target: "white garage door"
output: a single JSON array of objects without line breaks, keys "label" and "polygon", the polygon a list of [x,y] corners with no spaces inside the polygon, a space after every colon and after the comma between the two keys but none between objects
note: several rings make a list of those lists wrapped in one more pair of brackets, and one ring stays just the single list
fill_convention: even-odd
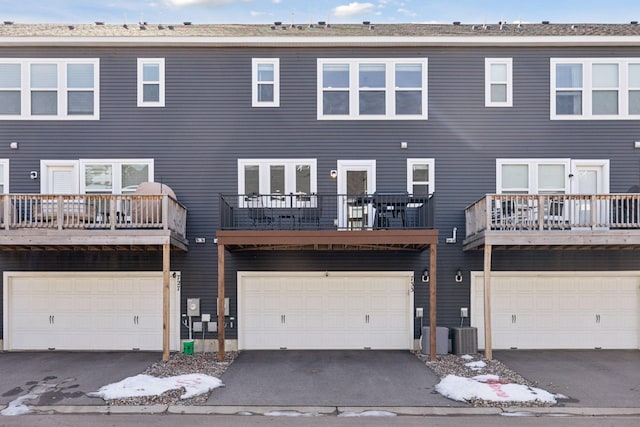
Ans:
[{"label": "white garage door", "polygon": [[239,349],[413,349],[413,301],[412,282],[413,272],[292,272],[238,272]]},{"label": "white garage door", "polygon": [[[491,277],[492,342],[495,349],[578,349],[582,348],[635,349],[639,347],[640,272],[569,272],[565,273],[515,272],[494,272]],[[480,347],[484,347],[484,297],[482,273],[473,273],[471,293],[472,325],[478,327]]]},{"label": "white garage door", "polygon": [[[162,272],[103,272],[99,273],[69,272],[5,272],[4,277],[4,345],[6,350],[44,350],[48,349],[63,350],[162,350]],[[176,285],[176,278],[171,279],[171,350],[179,350],[179,292]]]}]

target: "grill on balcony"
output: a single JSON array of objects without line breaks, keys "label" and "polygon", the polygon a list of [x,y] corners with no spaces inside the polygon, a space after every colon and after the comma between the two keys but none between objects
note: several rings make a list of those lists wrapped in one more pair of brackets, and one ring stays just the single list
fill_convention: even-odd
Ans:
[{"label": "grill on balcony", "polygon": [[354,195],[342,194],[337,195],[311,194],[268,194],[220,195],[220,229],[225,230],[390,230],[415,229],[433,229],[434,196],[418,196],[405,193],[375,193]]}]

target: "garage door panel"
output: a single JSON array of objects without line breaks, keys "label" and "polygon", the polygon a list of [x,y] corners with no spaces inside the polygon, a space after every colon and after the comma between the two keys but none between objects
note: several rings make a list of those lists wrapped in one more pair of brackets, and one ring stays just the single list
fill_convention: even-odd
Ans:
[{"label": "garage door panel", "polygon": [[[160,350],[162,346],[162,279],[160,274],[145,276],[116,272],[106,274],[72,273],[8,273],[4,285],[7,289],[9,297],[6,303],[9,320],[5,325],[5,348],[19,350],[37,350],[51,348],[62,350],[129,350],[133,348]],[[175,280],[172,284],[174,290],[171,294],[172,324],[171,349],[178,350],[179,338],[176,325],[179,321],[179,310],[176,305]]]},{"label": "garage door panel", "polygon": [[[579,274],[548,274],[509,273],[499,272],[492,275],[492,323],[494,348],[509,348],[514,346],[520,348],[638,348],[640,293],[638,289],[639,279],[637,275],[613,273],[583,275]],[[472,295],[472,324],[479,327],[479,345],[484,346],[483,322],[484,312],[482,275],[474,275]]]},{"label": "garage door panel", "polygon": [[[239,344],[242,349],[277,348],[284,347],[291,349],[327,349],[382,348],[380,343],[389,348],[409,348],[412,335],[409,325],[409,282],[407,274],[381,278],[368,276],[364,274],[350,274],[343,276],[335,272],[327,274],[284,273],[276,279],[263,276],[269,274],[239,276]],[[275,305],[274,313],[285,316],[284,325],[273,324],[268,318],[265,306]],[[278,334],[268,334],[269,330],[279,327]],[[265,286],[275,282],[281,283],[281,287]],[[255,292],[257,288],[265,293],[260,298]],[[261,305],[268,297],[271,302]],[[390,337],[397,333],[401,338]]]}]

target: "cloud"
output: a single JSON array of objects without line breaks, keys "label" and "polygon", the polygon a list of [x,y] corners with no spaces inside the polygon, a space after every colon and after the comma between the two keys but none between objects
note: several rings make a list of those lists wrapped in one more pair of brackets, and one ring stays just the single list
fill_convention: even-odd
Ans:
[{"label": "cloud", "polygon": [[333,9],[334,16],[339,17],[350,17],[355,15],[367,13],[371,12],[375,5],[371,3],[363,3],[353,2],[346,5],[340,5]]},{"label": "cloud", "polygon": [[396,10],[398,11],[396,12],[401,13],[408,16],[413,17],[417,16],[418,15],[414,12],[410,10],[404,8],[400,8]]},{"label": "cloud", "polygon": [[283,1],[281,0],[272,0],[272,3],[277,4],[279,4]]},{"label": "cloud", "polygon": [[197,5],[206,5],[217,6],[225,4],[236,3],[241,2],[245,3],[253,0],[164,0],[168,6],[181,7]]},{"label": "cloud", "polygon": [[266,12],[254,11],[252,10],[249,12],[250,16],[254,17],[263,16],[267,14]]}]

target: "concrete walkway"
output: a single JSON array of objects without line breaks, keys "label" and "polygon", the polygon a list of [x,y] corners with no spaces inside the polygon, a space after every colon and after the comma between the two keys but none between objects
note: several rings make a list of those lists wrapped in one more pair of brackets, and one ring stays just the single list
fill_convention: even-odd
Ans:
[{"label": "concrete walkway", "polygon": [[248,351],[242,352],[221,378],[226,387],[214,390],[206,405],[219,405],[340,406],[398,406],[465,407],[464,403],[452,401],[435,392],[434,387],[440,380],[412,354],[407,351]]}]

